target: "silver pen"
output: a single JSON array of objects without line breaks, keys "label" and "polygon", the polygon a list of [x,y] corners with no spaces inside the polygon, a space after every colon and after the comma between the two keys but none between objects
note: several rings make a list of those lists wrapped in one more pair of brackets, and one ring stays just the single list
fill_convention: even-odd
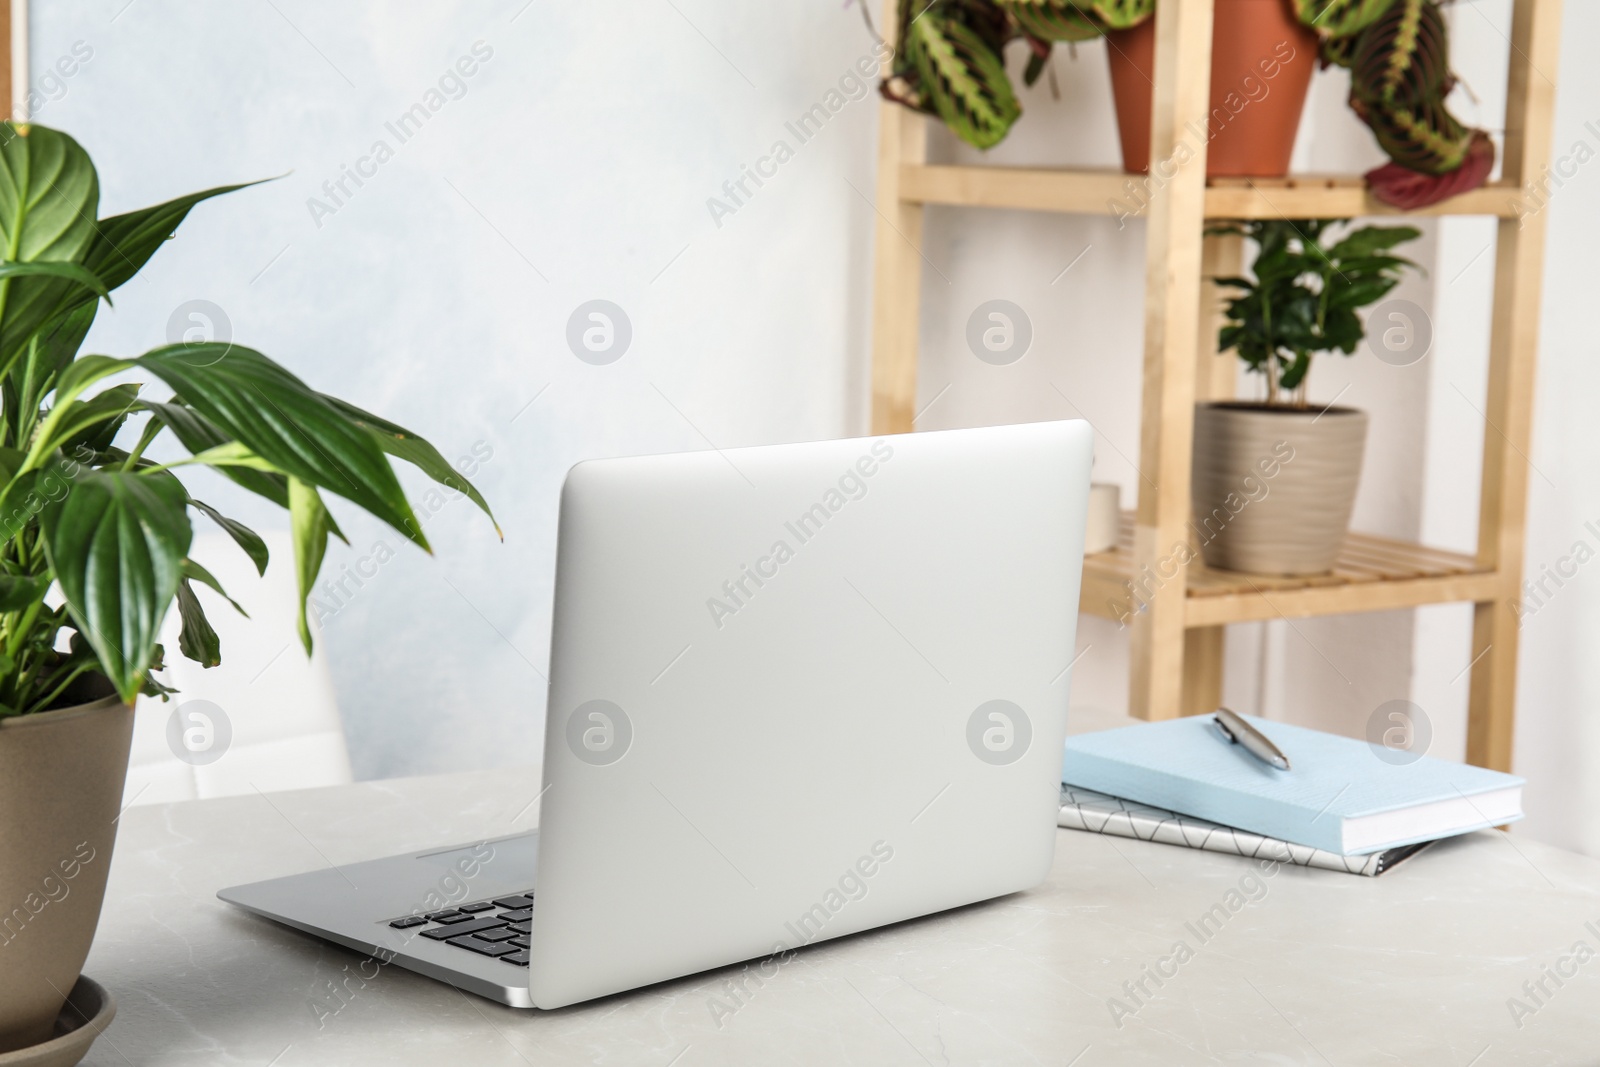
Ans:
[{"label": "silver pen", "polygon": [[1288,771],[1290,767],[1289,760],[1273,742],[1243,718],[1225,707],[1218,707],[1213,720],[1229,742],[1239,744],[1254,757],[1279,770]]}]

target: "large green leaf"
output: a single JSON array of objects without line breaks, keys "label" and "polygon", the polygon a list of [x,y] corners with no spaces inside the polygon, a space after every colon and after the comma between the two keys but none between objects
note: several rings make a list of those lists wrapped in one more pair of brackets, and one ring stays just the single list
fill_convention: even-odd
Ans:
[{"label": "large green leaf", "polygon": [[46,503],[41,518],[47,559],[58,581],[72,618],[97,655],[106,674],[123,698],[130,701],[139,693],[154,652],[161,622],[177,593],[192,534],[185,508],[188,495],[176,478],[167,473],[142,474],[94,470],[74,481],[62,500]]},{"label": "large green leaf", "polygon": [[[198,454],[228,443],[228,436],[199,413],[178,403],[142,401],[140,406],[173,430],[182,445],[192,453]],[[213,468],[242,487],[286,509],[288,505],[287,477],[283,474],[267,472],[240,465],[224,465]],[[330,514],[329,520],[330,532],[342,541],[349,542]]]},{"label": "large green leaf", "polygon": [[919,85],[942,120],[962,139],[979,149],[991,147],[1003,139],[1022,112],[999,55],[978,33],[957,19],[935,9],[912,21],[907,28],[906,51],[918,74]]},{"label": "large green leaf", "polygon": [[56,377],[77,354],[98,312],[98,302],[86,302],[53,321],[36,338],[31,373],[41,389]]},{"label": "large green leaf", "polygon": [[59,427],[83,406],[74,407],[75,400],[94,383],[134,366],[131,362],[100,355],[89,355],[72,362],[61,375],[56,384],[53,405],[34,433],[23,470],[39,468],[56,449],[64,438],[59,432]]},{"label": "large green leaf", "polygon": [[[96,171],[87,153],[69,136],[45,127],[17,127],[9,122],[0,124],[0,259],[11,265],[42,263],[79,265],[94,239],[99,190]],[[22,355],[28,341],[41,326],[82,300],[83,280],[36,275],[0,277],[0,366],[8,366]]]},{"label": "large green leaf", "polygon": [[502,540],[503,534],[486,500],[471,482],[453,468],[431,443],[409,430],[337,398],[321,394],[325,400],[359,424],[368,428],[381,448],[390,455],[409,462],[438,483],[467,496],[490,518]]},{"label": "large green leaf", "polygon": [[197,411],[230,440],[239,442],[283,473],[351,500],[425,549],[428,543],[385,455],[369,431],[322,398],[291,373],[255,350],[223,342],[172,345],[149,352],[134,361],[162,378],[187,406]]},{"label": "large green leaf", "polygon": [[[230,442],[230,438],[202,415],[178,403],[143,401],[140,406],[173,430],[182,445],[194,455]],[[246,467],[224,466],[217,469],[232,481],[282,507],[288,507],[287,481],[284,475],[268,473]]]},{"label": "large green leaf", "polygon": [[76,263],[52,261],[28,262],[7,262],[0,262],[0,281],[11,279],[32,277],[60,280],[87,291],[89,295],[104,297],[109,301],[109,291],[105,282],[91,271]]},{"label": "large green leaf", "polygon": [[11,428],[19,440],[27,440],[31,435],[41,396],[52,388],[57,377],[75,357],[97,314],[99,302],[90,300],[48,322],[28,343],[21,370],[20,383],[15,381],[16,375],[8,376],[5,386],[17,388],[15,410],[19,417],[18,423]]},{"label": "large green leaf", "polygon": [[138,401],[139,383],[127,383],[109,388],[88,400],[73,400],[68,406],[63,416],[55,425],[51,447],[69,451],[76,445],[82,443],[97,451],[110,444],[111,439]]},{"label": "large green leaf", "polygon": [[71,136],[43,126],[18,127],[9,121],[0,125],[0,240],[4,240],[5,260],[20,262],[49,261],[79,261],[93,240],[98,199],[98,178],[90,157]]},{"label": "large green leaf", "polygon": [[37,349],[38,334],[54,330],[57,322],[71,317],[70,308],[76,303],[93,311],[95,296],[109,296],[102,281],[78,264],[64,262],[0,262],[0,303],[5,313],[0,326],[0,374],[5,372]]},{"label": "large green leaf", "polygon": [[325,554],[329,531],[328,513],[315,487],[291,476],[289,480],[289,504],[292,537],[295,555],[298,596],[297,626],[306,654],[311,655],[313,643],[306,612],[306,602],[311,594]]},{"label": "large green leaf", "polygon": [[102,278],[113,290],[131,278],[175,231],[195,205],[205,200],[259,183],[248,182],[214,188],[180,197],[162,204],[99,220],[95,238],[83,262],[86,267]]}]

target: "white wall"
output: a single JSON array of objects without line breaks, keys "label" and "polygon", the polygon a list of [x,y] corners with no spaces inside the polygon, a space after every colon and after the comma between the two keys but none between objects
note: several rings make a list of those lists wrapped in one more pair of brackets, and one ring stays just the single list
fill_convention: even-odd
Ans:
[{"label": "white wall", "polygon": [[[31,48],[37,75],[81,39],[95,54],[36,117],[75,133],[100,161],[105,211],[123,210],[199,186],[291,171],[284,180],[203,208],[95,328],[96,348],[123,353],[160,342],[174,307],[200,297],[225,308],[237,339],[264,349],[316,383],[428,433],[450,457],[490,448],[479,479],[508,532],[503,546],[464,502],[446,505],[427,523],[440,555],[430,561],[347,509],[340,513],[355,546],[329,556],[334,578],[384,539],[400,551],[324,624],[358,775],[369,777],[526,761],[537,758],[557,485],[567,464],[585,456],[836,436],[866,430],[866,372],[875,104],[852,101],[735,215],[713,222],[705,201],[760,156],[872,46],[853,7],[793,0],[732,7],[701,0],[610,0],[589,6],[455,1],[406,11],[379,3],[195,5],[166,0],[35,1]],[[919,427],[1086,416],[1097,428],[1097,474],[1135,497],[1143,232],[1138,222],[933,209],[928,229]],[[1492,223],[1432,222],[1414,252],[1431,270],[1404,294],[1434,311],[1435,349],[1415,366],[1392,368],[1366,355],[1322,360],[1311,396],[1368,408],[1374,423],[1356,521],[1361,528],[1463,549],[1474,544],[1491,251]],[[1232,627],[1226,699],[1245,709],[1358,734],[1377,705],[1407,695],[1429,713],[1438,755],[1463,752],[1467,608]],[[1600,180],[1587,164],[1553,197],[1529,548],[1530,565],[1556,564],[1599,518],[1596,342],[1588,321]],[[1600,822],[1589,816],[1600,738],[1585,705],[1600,680],[1586,653],[1600,637],[1599,567],[1585,567],[1525,626],[1517,767],[1530,776],[1528,834],[1600,854]],[[1089,44],[1055,61],[1060,101],[1042,84],[1025,95],[1026,118],[991,161],[1112,166],[1118,161],[1102,48]],[[495,51],[466,88],[319,229],[306,204],[479,39]],[[1467,118],[1501,128],[1509,0],[1455,5],[1456,64],[1477,95],[1452,101]],[[1346,81],[1336,70],[1316,77],[1294,164],[1298,170],[1360,171],[1383,158],[1345,105]],[[1581,51],[1600,31],[1595,5],[1567,4],[1557,149],[1600,144],[1600,76]],[[565,321],[579,303],[600,296],[622,305],[635,325],[633,348],[610,368],[582,364],[564,346]],[[1029,356],[1006,368],[978,362],[963,339],[972,309],[995,297],[1021,304],[1035,328]],[[1112,623],[1085,618],[1075,697],[1079,705],[1124,705],[1127,645]],[[282,520],[225,488],[213,494],[247,520]],[[936,130],[935,158],[975,157]]]},{"label": "white wall", "polygon": [[[871,206],[851,189],[872,190],[874,105],[852,101],[734,216],[716,226],[705,201],[786,135],[784,124],[817,102],[873,47],[855,11],[797,0],[736,8],[700,0],[618,0],[580,5],[478,0],[399,6],[382,2],[198,4],[166,0],[35,0],[30,44],[36,84],[51,94],[34,118],[75,134],[98,161],[104,215],[212,185],[285,173],[283,180],[203,206],[95,325],[90,350],[130,354],[164,342],[169,315],[186,300],[208,299],[226,310],[235,340],[260,348],[321,388],[383,413],[431,438],[450,459],[491,449],[477,480],[507,531],[504,545],[468,502],[447,503],[425,524],[439,554],[431,560],[351,509],[334,506],[353,547],[330,551],[326,572],[335,579],[385,542],[395,556],[323,623],[358,777],[389,776],[537,760],[544,696],[557,490],[567,466],[583,457],[835,437],[862,425]],[[581,363],[565,345],[566,320],[580,303],[599,297],[623,306],[635,330],[630,351],[610,367]],[[386,128],[478,41],[494,54],[412,139],[402,145]],[[331,216],[316,224],[306,202],[384,138],[395,154]],[[224,485],[202,496],[245,521],[283,526],[275,511]],[[79,40],[94,54],[60,85],[40,79]],[[410,479],[425,510],[424,480]]]},{"label": "white wall", "polygon": [[1600,567],[1592,559],[1600,547],[1600,424],[1594,406],[1600,395],[1600,347],[1595,328],[1595,249],[1600,247],[1600,105],[1600,75],[1588,45],[1600,38],[1600,6],[1569,2],[1565,13],[1555,136],[1556,180],[1547,210],[1549,231],[1540,366],[1535,408],[1526,577],[1539,579],[1549,568],[1577,572],[1536,605],[1536,611],[1523,617],[1516,766],[1529,778],[1530,834],[1600,856],[1600,656]]}]

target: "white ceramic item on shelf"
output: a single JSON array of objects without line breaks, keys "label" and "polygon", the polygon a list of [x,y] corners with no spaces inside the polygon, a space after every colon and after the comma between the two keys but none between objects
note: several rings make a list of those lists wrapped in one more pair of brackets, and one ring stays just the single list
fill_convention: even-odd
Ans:
[{"label": "white ceramic item on shelf", "polygon": [[1108,551],[1116,546],[1120,517],[1120,488],[1117,484],[1101,483],[1092,483],[1090,488],[1085,545],[1085,554]]}]

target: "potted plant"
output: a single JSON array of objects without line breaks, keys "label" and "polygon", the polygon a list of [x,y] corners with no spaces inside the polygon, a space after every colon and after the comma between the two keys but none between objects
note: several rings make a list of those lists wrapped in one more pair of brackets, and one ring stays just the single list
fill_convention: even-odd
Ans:
[{"label": "potted plant", "polygon": [[[303,603],[318,575],[329,535],[343,537],[324,503],[324,491],[346,498],[424,549],[429,547],[387,457],[399,457],[489,510],[482,497],[431,445],[407,430],[315,390],[256,350],[220,342],[168,345],[131,358],[78,354],[99,303],[131,278],[175,231],[194,204],[244,186],[216,188],[125,214],[98,219],[98,178],[89,156],[72,138],[50,128],[0,123],[0,233],[5,243],[0,269],[0,811],[0,1054],[50,1041],[65,999],[75,986],[97,925],[124,782],[136,695],[171,693],[156,677],[167,653],[156,641],[163,618],[176,600],[182,620],[181,653],[208,666],[220,662],[220,643],[193,591],[197,583],[223,592],[209,572],[187,556],[196,514],[224,529],[262,572],[269,560],[260,536],[189,494],[180,476],[186,466],[206,466],[289,511],[301,602],[300,637],[310,651]],[[177,440],[187,458],[159,464],[145,454],[163,433]],[[154,377],[171,390],[168,399],[147,399],[131,376]]]},{"label": "potted plant", "polygon": [[[1215,0],[1209,108],[1205,131],[1208,176],[1282,177],[1288,170],[1310,82],[1316,67],[1319,45],[1317,34],[1300,21],[1290,0]],[[1133,173],[1148,173],[1153,88],[1155,77],[1155,29],[1153,20],[1146,17],[1131,27],[1107,32],[1109,62],[1124,168]],[[1189,130],[1191,142],[1202,138],[1199,130]]]},{"label": "potted plant", "polygon": [[[1495,149],[1486,132],[1463,126],[1443,103],[1456,83],[1450,68],[1447,27],[1437,0],[1215,0],[1210,112],[1205,131],[1189,131],[1208,143],[1208,174],[1273,178],[1286,174],[1315,57],[1351,69],[1350,105],[1392,161],[1365,176],[1376,197],[1410,210],[1483,185],[1492,167]],[[1073,44],[1106,35],[1125,170],[1147,171],[1154,72],[1154,0],[898,0],[898,49],[881,90],[885,98],[939,117],[959,138],[983,150],[1002,141],[1023,111],[1005,66],[1005,47],[1014,40],[1026,41],[1030,56],[1022,78],[1031,87],[1044,72],[1056,42]]]},{"label": "potted plant", "polygon": [[1248,236],[1258,250],[1250,278],[1224,277],[1214,281],[1233,292],[1218,339],[1221,352],[1232,350],[1265,385],[1260,401],[1201,403],[1196,408],[1192,474],[1193,528],[1207,566],[1266,574],[1302,576],[1330,570],[1347,531],[1361,469],[1367,424],[1365,411],[1342,407],[1312,408],[1307,402],[1307,378],[1315,355],[1325,352],[1353,353],[1365,335],[1358,311],[1389,293],[1414,263],[1393,253],[1396,247],[1420,235],[1415,228],[1367,226],[1328,242],[1349,220],[1271,220],[1227,224],[1210,231]]}]

